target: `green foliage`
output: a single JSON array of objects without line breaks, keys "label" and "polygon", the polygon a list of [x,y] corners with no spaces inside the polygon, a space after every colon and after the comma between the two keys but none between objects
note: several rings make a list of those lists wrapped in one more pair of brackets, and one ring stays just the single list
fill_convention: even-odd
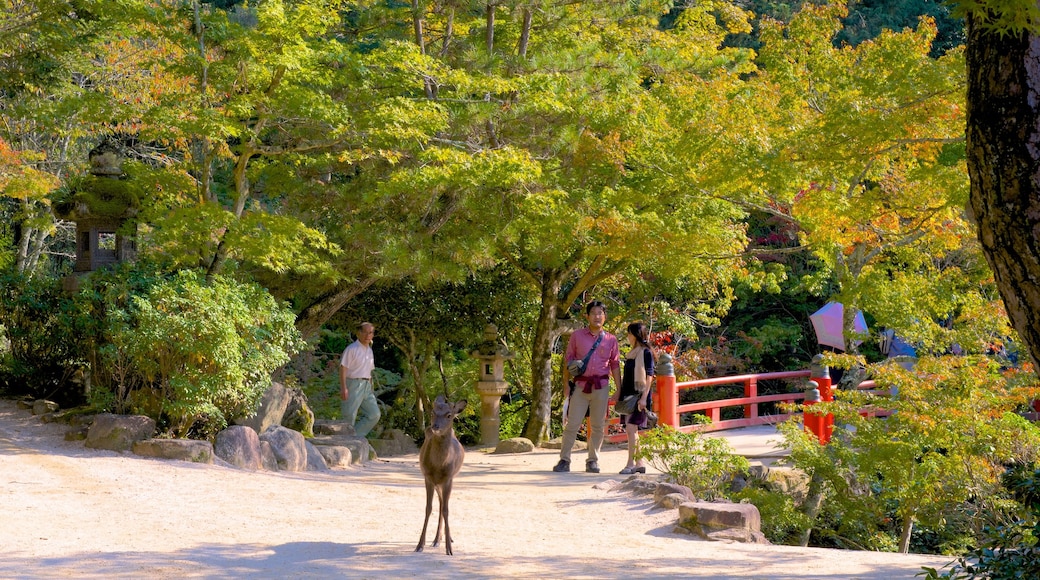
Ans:
[{"label": "green foliage", "polygon": [[1025,465],[1014,465],[1005,474],[1003,480],[1004,486],[1011,491],[1021,503],[1023,509],[1012,519],[1002,525],[987,526],[983,531],[982,541],[962,556],[950,570],[941,574],[935,569],[925,568],[922,576],[930,580],[941,578],[953,580],[985,579],[990,580],[1008,580],[1040,577],[1040,469]]},{"label": "green foliage", "polygon": [[708,436],[697,431],[683,432],[666,425],[662,425],[641,434],[637,457],[648,460],[653,466],[669,476],[675,483],[689,487],[698,498],[712,499],[724,495],[723,487],[735,474],[746,474],[749,464],[745,458],[734,454],[725,439]]},{"label": "green foliage", "polygon": [[756,506],[761,516],[761,531],[771,543],[783,545],[798,545],[799,537],[802,529],[810,523],[807,516],[799,510],[793,498],[789,495],[782,492],[770,490],[752,484],[729,497],[735,501],[750,503]]},{"label": "green foliage", "polygon": [[[96,355],[98,378],[105,378],[98,387],[113,391],[117,404],[141,407],[135,410],[154,416],[176,436],[186,436],[198,420],[206,424],[205,433],[224,426],[230,418],[252,413],[270,382],[271,373],[304,346],[293,324],[294,315],[258,286],[218,277],[208,284],[194,271],[183,271],[167,278],[140,279],[130,276],[98,282],[91,297],[102,302],[90,305],[106,312]],[[139,397],[142,393],[152,393],[143,402]]]},{"label": "green foliage", "polygon": [[59,280],[13,273],[8,273],[0,277],[0,328],[4,333],[4,341],[8,348],[3,353],[3,363],[0,367],[0,388],[12,395],[30,395],[36,398],[50,398],[64,405],[73,405],[82,402],[82,385],[71,383],[69,379],[75,367],[84,362],[77,346],[77,337],[72,326],[72,301],[62,289]]},{"label": "green foliage", "polygon": [[[830,443],[823,447],[805,433],[797,421],[780,426],[796,466],[826,483],[826,513],[837,514],[831,522],[856,522],[862,529],[854,531],[857,545],[873,545],[886,534],[900,534],[901,549],[906,549],[911,539],[905,535],[916,521],[937,528],[955,512],[966,518],[965,527],[979,529],[983,523],[978,516],[1003,508],[998,479],[1005,463],[1034,460],[1040,448],[1040,430],[1012,412],[1024,400],[1035,397],[1034,376],[1012,371],[1002,375],[992,361],[970,357],[923,357],[912,371],[890,363],[869,366],[879,388],[899,393],[891,398],[850,391],[837,391],[837,402],[817,404],[813,411],[835,414],[835,429]],[[828,521],[817,521],[814,536],[852,537],[850,531],[828,530]],[[885,419],[863,417],[859,410],[873,406],[894,411]],[[893,517],[901,532],[881,525],[885,517]],[[960,508],[972,501],[983,503],[972,512]]]}]

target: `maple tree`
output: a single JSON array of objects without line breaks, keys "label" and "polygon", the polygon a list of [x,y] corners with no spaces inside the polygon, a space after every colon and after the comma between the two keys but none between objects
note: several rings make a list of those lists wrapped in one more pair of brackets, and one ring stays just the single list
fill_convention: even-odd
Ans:
[{"label": "maple tree", "polygon": [[832,41],[846,10],[841,6],[806,7],[786,25],[763,26],[757,90],[774,97],[760,114],[765,144],[753,159],[769,159],[769,163],[742,166],[762,188],[761,210],[798,225],[803,246],[811,251],[822,268],[814,277],[833,276],[839,292],[831,298],[844,304],[847,349],[856,349],[852,318],[857,310],[868,310],[881,325],[893,327],[928,352],[941,352],[957,341],[975,352],[985,345],[984,335],[1004,333],[1004,327],[987,315],[988,328],[965,329],[960,335],[939,323],[955,318],[961,322],[982,321],[974,315],[991,307],[993,297],[965,209],[968,187],[964,153],[963,50],[951,50],[936,59],[930,53],[936,30],[933,21],[924,18],[916,29],[884,33],[855,47],[836,47]]}]

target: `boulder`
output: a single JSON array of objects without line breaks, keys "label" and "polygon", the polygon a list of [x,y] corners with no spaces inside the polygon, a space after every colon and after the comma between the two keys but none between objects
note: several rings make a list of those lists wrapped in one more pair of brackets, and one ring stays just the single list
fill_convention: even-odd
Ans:
[{"label": "boulder", "polygon": [[33,402],[32,407],[32,415],[42,415],[58,411],[59,405],[55,402],[41,399]]},{"label": "boulder", "polygon": [[792,468],[782,467],[752,466],[749,472],[748,478],[760,481],[766,489],[791,497],[799,506],[804,500],[808,491],[809,477],[804,471]]},{"label": "boulder", "polygon": [[[352,435],[335,435],[333,436],[322,436],[316,437],[310,440],[311,443],[319,447],[319,452],[324,446],[343,447],[348,448],[350,452],[352,464],[359,464],[377,457],[376,452],[368,439]],[[322,452],[323,457],[327,455]]]},{"label": "boulder", "polygon": [[[656,488],[654,494],[654,500],[656,504],[660,505],[665,497],[669,497],[677,494],[684,499],[680,503],[696,501],[696,498],[691,489],[685,486],[668,482],[662,482]],[[673,508],[678,507],[678,505],[673,506],[668,506]]]},{"label": "boulder", "polygon": [[271,449],[277,462],[278,470],[293,472],[305,471],[307,467],[307,457],[306,440],[301,433],[279,425],[274,425],[266,429],[260,436],[260,440],[270,443]]},{"label": "boulder", "polygon": [[307,471],[328,471],[331,469],[322,455],[316,447],[309,442],[305,441]]},{"label": "boulder", "polygon": [[535,447],[532,441],[526,438],[520,437],[516,437],[500,441],[493,452],[496,454],[507,454],[526,453],[533,452]]},{"label": "boulder", "polygon": [[680,493],[670,493],[660,497],[655,496],[655,506],[667,509],[677,509],[680,505],[689,501],[690,500]]},{"label": "boulder", "polygon": [[315,436],[332,436],[347,435],[352,436],[356,435],[353,425],[341,420],[321,420],[315,422],[313,429]]},{"label": "boulder", "polygon": [[325,461],[327,466],[331,468],[343,468],[350,467],[353,462],[351,449],[349,447],[333,445],[311,445],[321,454]]},{"label": "boulder", "polygon": [[216,456],[234,467],[251,470],[258,470],[263,467],[259,435],[250,427],[239,425],[233,425],[221,431],[216,435],[214,449]]},{"label": "boulder", "polygon": [[685,502],[679,506],[679,526],[705,539],[717,541],[735,541],[751,543],[768,543],[761,531],[761,518],[757,507],[748,503],[723,503],[699,502]]},{"label": "boulder", "polygon": [[309,407],[308,401],[304,392],[299,388],[287,388],[289,396],[288,403],[281,420],[281,425],[299,432],[306,438],[315,436],[313,431],[315,420],[314,413]]},{"label": "boulder", "polygon": [[150,417],[106,414],[98,414],[88,430],[84,446],[90,448],[123,451],[130,450],[134,442],[150,438],[154,435],[156,424]]},{"label": "boulder", "polygon": [[401,430],[397,429],[390,429],[383,432],[380,438],[376,439],[368,439],[368,443],[376,454],[381,457],[396,456],[414,454],[418,454],[418,447],[413,439]]},{"label": "boulder", "polygon": [[290,399],[290,391],[281,384],[273,381],[271,385],[264,393],[257,411],[251,416],[234,419],[235,424],[251,427],[259,434],[263,434],[269,427],[280,425],[288,407]]},{"label": "boulder", "polygon": [[167,459],[172,459],[209,464],[214,463],[214,449],[212,444],[208,441],[181,439],[148,439],[134,442],[132,446],[133,453],[140,456]]},{"label": "boulder", "polygon": [[271,471],[278,471],[279,469],[278,462],[270,442],[266,441],[260,441],[260,447],[261,465],[264,470]]}]

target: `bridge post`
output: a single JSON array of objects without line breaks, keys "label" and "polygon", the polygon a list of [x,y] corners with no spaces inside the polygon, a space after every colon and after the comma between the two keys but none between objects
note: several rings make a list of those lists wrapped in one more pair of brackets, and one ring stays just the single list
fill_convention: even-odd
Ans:
[{"label": "bridge post", "polygon": [[[807,407],[818,402],[829,402],[834,400],[828,366],[822,364],[822,355],[813,356],[810,374],[810,385],[817,387],[807,393],[804,403]],[[806,409],[803,416],[805,429],[813,433],[823,445],[828,443],[833,429],[833,414],[824,415],[813,413]],[[818,391],[810,396],[813,390]]]},{"label": "bridge post", "polygon": [[655,369],[656,397],[659,407],[658,413],[659,417],[659,423],[671,426],[675,428],[679,428],[678,395],[672,362],[672,356],[662,351],[658,358]]}]

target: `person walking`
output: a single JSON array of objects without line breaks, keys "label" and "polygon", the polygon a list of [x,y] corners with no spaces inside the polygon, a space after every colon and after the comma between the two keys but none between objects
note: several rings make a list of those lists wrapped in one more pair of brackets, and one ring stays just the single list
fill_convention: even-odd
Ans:
[{"label": "person walking", "polygon": [[[621,385],[618,341],[615,336],[605,331],[603,327],[607,317],[605,305],[599,301],[590,301],[584,311],[589,326],[572,333],[563,358],[567,362],[563,371],[565,386],[565,407],[567,412],[559,463],[553,468],[554,472],[570,472],[571,451],[587,411],[591,421],[586,472],[599,473],[598,457],[605,435],[609,395],[609,381],[612,376],[616,387]],[[576,367],[583,361],[581,370]]]},{"label": "person walking", "polygon": [[628,443],[628,458],[626,467],[621,470],[620,474],[646,473],[646,469],[642,459],[636,459],[638,448],[638,430],[647,428],[648,417],[647,410],[652,403],[650,384],[653,379],[655,370],[653,350],[648,344],[649,328],[643,322],[634,322],[627,327],[627,340],[631,348],[626,355],[623,367],[623,375],[618,395],[618,401],[634,395],[638,396],[637,408],[630,414],[621,416],[621,421],[625,426]]},{"label": "person walking", "polygon": [[371,376],[375,367],[372,346],[375,330],[374,325],[368,322],[364,322],[358,326],[356,341],[351,344],[343,351],[340,362],[341,410],[341,419],[353,426],[357,436],[366,437],[380,420],[380,410],[374,393]]}]

